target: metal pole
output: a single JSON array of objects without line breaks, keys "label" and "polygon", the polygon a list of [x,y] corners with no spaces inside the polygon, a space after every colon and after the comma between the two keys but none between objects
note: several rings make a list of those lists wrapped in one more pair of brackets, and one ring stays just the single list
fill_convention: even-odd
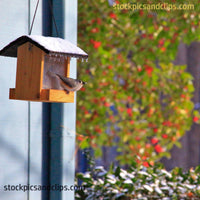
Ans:
[{"label": "metal pole", "polygon": [[[62,131],[63,123],[63,103],[43,103],[43,111],[42,115],[43,119],[42,151],[42,185],[47,187],[50,186],[50,189],[46,190],[42,190],[42,200],[62,200],[62,193],[56,189],[56,186],[62,185],[63,160],[63,139],[62,135],[63,135]],[[43,0],[43,6],[42,10],[43,16],[43,36],[55,36],[55,29],[56,27],[52,24],[56,22],[60,33],[59,37],[63,37],[63,21],[64,21],[62,13],[63,13],[62,0],[57,0],[55,4],[49,0]],[[53,15],[54,13],[55,22],[53,22]]]}]

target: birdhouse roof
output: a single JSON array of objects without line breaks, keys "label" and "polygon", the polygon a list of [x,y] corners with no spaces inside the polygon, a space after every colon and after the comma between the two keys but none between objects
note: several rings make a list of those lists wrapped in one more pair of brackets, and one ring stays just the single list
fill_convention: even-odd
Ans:
[{"label": "birdhouse roof", "polygon": [[78,47],[70,42],[64,39],[53,37],[48,37],[36,35],[25,35],[18,38],[7,45],[2,49],[0,51],[0,55],[5,56],[13,57],[17,57],[17,48],[23,44],[27,42],[29,42],[33,44],[41,49],[45,52],[49,54],[61,54],[72,57],[87,59],[88,58],[88,54]]}]

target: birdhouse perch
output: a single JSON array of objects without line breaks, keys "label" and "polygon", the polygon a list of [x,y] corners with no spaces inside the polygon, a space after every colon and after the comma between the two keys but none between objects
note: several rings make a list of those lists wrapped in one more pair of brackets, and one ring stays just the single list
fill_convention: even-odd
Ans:
[{"label": "birdhouse perch", "polygon": [[65,77],[69,77],[70,69],[70,60],[72,56],[79,59],[87,59],[88,55],[82,50],[73,44],[68,41],[64,39],[52,37],[48,37],[32,35],[32,36],[25,35],[18,38],[6,46],[0,51],[0,55],[5,56],[13,57],[17,57],[17,63],[16,84],[15,88],[10,88],[9,99],[33,101],[46,102],[74,102],[74,92],[67,93],[60,85],[58,79],[54,74],[59,74]]}]

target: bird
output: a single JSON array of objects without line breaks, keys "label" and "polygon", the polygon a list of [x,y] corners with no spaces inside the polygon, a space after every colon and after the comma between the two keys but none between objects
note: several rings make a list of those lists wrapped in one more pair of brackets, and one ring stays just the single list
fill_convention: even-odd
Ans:
[{"label": "bird", "polygon": [[71,91],[73,92],[77,91],[81,89],[83,85],[87,84],[87,83],[78,79],[68,78],[70,77],[65,77],[59,74],[55,74],[58,79],[60,80],[60,84],[64,90],[68,93]]}]

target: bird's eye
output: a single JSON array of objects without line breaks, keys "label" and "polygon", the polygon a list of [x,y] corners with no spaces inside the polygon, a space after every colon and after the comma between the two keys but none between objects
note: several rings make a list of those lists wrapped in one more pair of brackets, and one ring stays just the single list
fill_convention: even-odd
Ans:
[{"label": "bird's eye", "polygon": [[83,81],[79,80],[79,84],[80,83]]}]

